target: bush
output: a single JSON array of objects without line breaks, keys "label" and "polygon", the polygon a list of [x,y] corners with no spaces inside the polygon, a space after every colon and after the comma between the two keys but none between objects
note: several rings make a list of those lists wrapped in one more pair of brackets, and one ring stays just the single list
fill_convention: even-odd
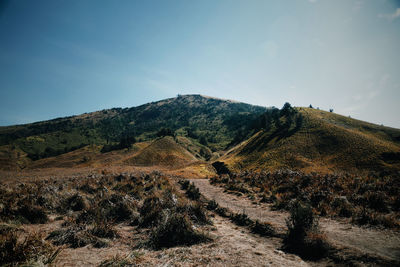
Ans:
[{"label": "bush", "polygon": [[161,223],[156,229],[152,231],[149,242],[150,246],[157,249],[162,248],[167,248],[180,245],[190,245],[210,240],[210,238],[204,234],[194,230],[190,221],[188,217],[184,215],[175,213],[169,213],[167,212],[163,219]]},{"label": "bush", "polygon": [[208,210],[215,210],[217,209],[219,205],[218,204],[215,200],[212,200],[208,202],[207,207]]},{"label": "bush", "polygon": [[231,216],[231,220],[236,224],[240,226],[247,226],[251,224],[252,222],[247,215],[248,214],[242,213],[240,214],[235,214]]},{"label": "bush", "polygon": [[142,206],[139,211],[140,212],[140,216],[139,225],[142,227],[148,227],[153,225],[159,222],[161,218],[162,207],[161,204],[162,204],[160,200],[157,196],[151,196],[146,198]]},{"label": "bush", "polygon": [[316,260],[324,257],[328,254],[329,247],[323,235],[319,233],[318,227],[318,223],[314,215],[310,206],[301,204],[298,200],[292,204],[290,211],[290,217],[286,221],[288,231],[283,241],[283,249],[288,252],[295,253],[305,259]]},{"label": "bush", "polygon": [[337,214],[341,217],[351,217],[353,213],[353,209],[351,205],[348,201],[346,197],[336,197],[332,202],[331,206],[335,209],[337,210]]},{"label": "bush", "polygon": [[187,197],[193,200],[197,200],[199,199],[201,195],[198,188],[196,188],[194,184],[190,184],[188,187],[187,191],[186,192]]},{"label": "bush", "polygon": [[110,209],[109,208],[108,214],[109,218],[116,221],[117,222],[121,222],[129,220],[131,218],[132,212],[130,208],[127,204],[123,202],[120,202],[115,205],[115,206]]},{"label": "bush", "polygon": [[219,207],[215,209],[215,212],[219,215],[223,217],[229,217],[228,212],[229,211],[225,208],[223,207]]},{"label": "bush", "polygon": [[66,199],[66,206],[68,210],[76,211],[80,211],[86,208],[87,206],[82,196],[81,196],[77,193],[72,196]]},{"label": "bush", "polygon": [[181,185],[181,189],[183,190],[187,190],[190,184],[189,180],[180,180],[179,183]]},{"label": "bush", "polygon": [[211,223],[202,204],[198,202],[194,202],[186,206],[187,208],[187,212],[192,220],[193,221],[200,224],[209,224]]},{"label": "bush", "polygon": [[89,244],[93,244],[94,247],[103,247],[107,245],[105,242],[99,239],[93,235],[88,231],[87,231],[86,227],[74,225],[66,229],[56,230],[50,233],[46,240],[50,240],[56,245],[61,245],[66,244],[73,248],[83,247]]},{"label": "bush", "polygon": [[23,205],[22,207],[18,209],[17,213],[22,216],[31,223],[36,224],[42,224],[47,222],[48,221],[48,217],[44,210],[40,207],[39,206],[27,205]]},{"label": "bush", "polygon": [[6,234],[0,236],[0,261],[3,267],[3,264],[7,266],[11,265],[16,267],[16,263],[21,263],[30,260],[36,261],[40,257],[44,258],[44,264],[52,263],[57,255],[58,254],[53,253],[53,249],[50,244],[43,241],[41,237],[37,234],[32,234],[27,236],[23,241],[19,241],[16,231],[11,231]]},{"label": "bush", "polygon": [[90,243],[90,242],[89,238],[84,236],[80,234],[82,230],[76,227],[70,227],[67,229],[56,230],[51,232],[46,239],[46,240],[50,240],[56,245],[60,245],[67,244],[74,248],[82,247]]},{"label": "bush", "polygon": [[258,234],[262,236],[275,236],[275,231],[272,226],[268,223],[262,223],[257,220],[253,226],[251,228],[252,232]]},{"label": "bush", "polygon": [[118,235],[112,224],[106,221],[99,221],[101,222],[97,222],[91,230],[90,233],[94,235],[95,236],[103,238],[116,238]]}]

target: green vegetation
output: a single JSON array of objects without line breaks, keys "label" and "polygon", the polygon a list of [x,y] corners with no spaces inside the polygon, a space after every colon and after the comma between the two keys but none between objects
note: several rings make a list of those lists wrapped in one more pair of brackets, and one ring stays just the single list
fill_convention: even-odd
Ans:
[{"label": "green vegetation", "polygon": [[151,103],[136,107],[123,109],[117,108],[80,115],[23,125],[0,127],[0,146],[11,145],[27,153],[28,157],[33,160],[59,155],[82,147],[90,144],[105,145],[103,152],[128,147],[137,140],[141,141],[154,139],[158,136],[172,135],[176,133],[198,141],[204,145],[208,145],[213,150],[225,149],[240,132],[246,132],[255,118],[265,111],[265,108],[242,103],[238,103],[195,95],[187,95]]}]

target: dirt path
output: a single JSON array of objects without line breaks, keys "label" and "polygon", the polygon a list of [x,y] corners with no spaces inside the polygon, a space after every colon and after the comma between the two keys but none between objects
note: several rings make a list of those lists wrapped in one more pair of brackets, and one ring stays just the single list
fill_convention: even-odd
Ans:
[{"label": "dirt path", "polygon": [[289,267],[306,266],[310,265],[303,261],[297,256],[285,253],[279,250],[280,242],[278,239],[270,238],[266,239],[253,234],[247,230],[237,226],[232,223],[227,219],[217,216],[212,219],[214,225],[210,227],[210,235],[213,239],[212,242],[189,246],[182,246],[161,250],[135,249],[133,244],[129,244],[130,236],[135,235],[132,227],[122,226],[117,227],[122,238],[113,242],[109,247],[98,249],[94,248],[90,245],[78,249],[65,248],[56,259],[55,266],[71,267],[74,266],[98,266],[102,261],[119,255],[124,257],[133,253],[138,255],[138,261],[136,266],[228,266],[285,266]]},{"label": "dirt path", "polygon": [[178,247],[157,251],[142,251],[144,256],[138,266],[222,266],[286,266],[290,267],[303,266],[310,266],[296,255],[287,254],[277,249],[280,244],[279,240],[271,238],[266,239],[253,234],[247,230],[237,226],[228,220],[219,216],[215,216],[212,220],[213,224],[210,231],[210,235],[214,238],[212,242],[195,245],[188,247]]},{"label": "dirt path", "polygon": [[[341,248],[349,248],[362,254],[368,254],[388,260],[400,261],[400,233],[389,230],[380,230],[363,228],[325,218],[320,219],[320,228],[326,234],[328,241],[336,247]],[[257,204],[253,203],[247,198],[225,193],[223,188],[211,185],[207,179],[193,179],[192,181],[204,196],[208,199],[214,199],[220,206],[228,208],[234,212],[244,212],[253,220],[257,219],[261,221],[268,222],[275,226],[280,231],[286,230],[285,220],[288,216],[288,212],[276,211],[272,211],[267,204]]]}]

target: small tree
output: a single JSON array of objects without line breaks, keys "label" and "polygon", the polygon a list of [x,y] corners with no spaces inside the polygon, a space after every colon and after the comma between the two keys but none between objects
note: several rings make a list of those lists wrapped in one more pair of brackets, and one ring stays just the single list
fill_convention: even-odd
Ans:
[{"label": "small tree", "polygon": [[157,133],[158,138],[159,137],[170,136],[174,136],[174,135],[173,131],[169,128],[164,128],[160,129]]},{"label": "small tree", "polygon": [[313,107],[310,103],[309,108],[313,108]]},{"label": "small tree", "polygon": [[333,110],[334,109],[329,109],[329,113],[330,111],[332,114]]},{"label": "small tree", "polygon": [[203,145],[207,146],[208,144],[207,140],[204,135],[202,135],[199,140],[199,143]]},{"label": "small tree", "polygon": [[290,103],[286,102],[282,108],[280,113],[282,114],[280,115],[286,115],[286,116],[291,114],[293,110],[292,105],[291,107]]}]

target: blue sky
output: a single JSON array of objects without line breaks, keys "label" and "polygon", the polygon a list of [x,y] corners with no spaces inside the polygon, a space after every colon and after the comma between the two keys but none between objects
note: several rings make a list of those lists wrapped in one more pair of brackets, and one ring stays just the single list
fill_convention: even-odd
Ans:
[{"label": "blue sky", "polygon": [[182,94],[196,93],[266,106],[281,106],[287,101],[296,106],[312,106],[327,110],[332,107],[337,113],[372,122],[400,128],[400,2],[387,0],[286,0],[243,0],[123,1],[33,0],[0,1],[0,125],[21,124],[115,107],[130,107]]}]

